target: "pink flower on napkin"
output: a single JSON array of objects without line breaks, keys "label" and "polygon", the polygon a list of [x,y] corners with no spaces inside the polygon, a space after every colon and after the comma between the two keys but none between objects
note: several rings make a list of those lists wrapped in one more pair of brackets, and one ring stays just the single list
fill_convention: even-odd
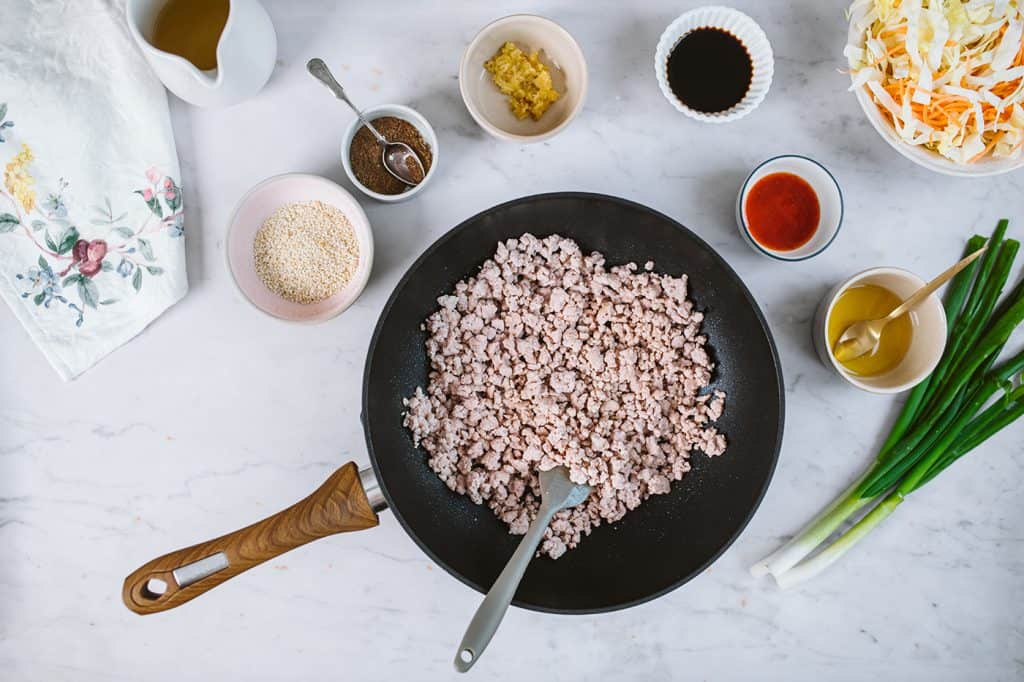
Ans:
[{"label": "pink flower on napkin", "polygon": [[145,171],[145,174],[150,183],[155,185],[159,182],[162,176],[161,172],[155,167],[151,167]]},{"label": "pink flower on napkin", "polygon": [[72,250],[73,261],[78,263],[78,269],[81,274],[90,278],[97,274],[102,268],[102,262],[108,250],[108,244],[103,240],[96,240],[88,241],[81,239],[76,242]]},{"label": "pink flower on napkin", "polygon": [[89,243],[86,254],[88,262],[89,261],[101,262],[106,254],[108,249],[107,243],[103,240],[94,240]]},{"label": "pink flower on napkin", "polygon": [[73,262],[78,262],[86,260],[89,242],[84,239],[79,239],[75,244],[72,251]]}]

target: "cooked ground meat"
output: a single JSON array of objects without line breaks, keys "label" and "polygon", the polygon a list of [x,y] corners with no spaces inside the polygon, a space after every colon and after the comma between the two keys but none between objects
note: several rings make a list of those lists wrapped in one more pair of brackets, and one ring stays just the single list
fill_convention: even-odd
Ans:
[{"label": "cooked ground meat", "polygon": [[584,256],[576,242],[557,236],[540,239],[529,234],[499,244],[493,258],[485,262],[477,275],[457,283],[453,294],[439,297],[440,308],[425,321],[426,349],[431,365],[428,386],[404,401],[408,409],[403,422],[429,454],[429,465],[451,489],[489,506],[514,534],[524,534],[540,506],[539,471],[565,464],[574,480],[594,488],[585,504],[558,513],[547,530],[540,552],[556,559],[604,520],[614,523],[652,494],[663,494],[690,469],[689,456],[694,447],[716,456],[726,449],[726,438],[708,423],[722,415],[725,395],[720,391],[706,392],[713,370],[700,329],[703,316],[687,298],[687,278],[655,274],[649,261],[642,270],[634,264],[607,269],[601,253]]}]

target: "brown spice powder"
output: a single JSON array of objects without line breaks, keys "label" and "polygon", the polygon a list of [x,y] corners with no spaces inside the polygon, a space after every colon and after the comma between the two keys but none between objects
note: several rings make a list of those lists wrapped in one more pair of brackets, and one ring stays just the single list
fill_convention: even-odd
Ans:
[{"label": "brown spice powder", "polygon": [[[351,167],[357,180],[367,188],[377,193],[390,195],[399,194],[407,190],[408,186],[390,174],[383,164],[381,149],[375,137],[366,127],[362,125],[354,136],[349,150]],[[430,147],[414,125],[398,117],[386,116],[374,119],[370,121],[380,134],[390,141],[407,143],[420,158],[425,172],[429,172],[432,162],[432,153]]]}]

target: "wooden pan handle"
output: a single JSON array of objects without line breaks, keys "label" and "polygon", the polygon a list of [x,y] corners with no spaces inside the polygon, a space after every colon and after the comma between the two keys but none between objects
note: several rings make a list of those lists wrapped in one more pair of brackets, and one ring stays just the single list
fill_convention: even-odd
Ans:
[{"label": "wooden pan handle", "polygon": [[366,496],[355,463],[350,462],[336,471],[315,491],[303,500],[255,524],[212,540],[170,553],[148,562],[127,577],[124,584],[122,597],[126,607],[139,614],[150,614],[174,608],[202,594],[250,568],[309,542],[334,534],[376,527],[379,521]]}]

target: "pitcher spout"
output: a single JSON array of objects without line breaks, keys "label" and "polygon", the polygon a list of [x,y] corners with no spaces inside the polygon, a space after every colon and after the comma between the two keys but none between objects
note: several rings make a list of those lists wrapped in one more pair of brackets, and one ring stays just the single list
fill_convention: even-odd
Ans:
[{"label": "pitcher spout", "polygon": [[[269,78],[276,60],[276,36],[268,14],[257,0],[220,0],[226,3],[226,14],[219,14],[223,24],[216,46],[216,58],[203,59],[200,54],[195,62],[178,55],[158,48],[157,44],[163,45],[164,39],[153,41],[159,13],[176,0],[126,0],[126,18],[129,31],[157,75],[167,88],[182,99],[199,106],[226,106],[250,97],[260,90]],[[187,26],[188,14],[182,22],[169,24],[173,26]],[[196,65],[205,66],[216,63],[214,68],[203,70]],[[194,61],[197,56],[189,55]]]}]

